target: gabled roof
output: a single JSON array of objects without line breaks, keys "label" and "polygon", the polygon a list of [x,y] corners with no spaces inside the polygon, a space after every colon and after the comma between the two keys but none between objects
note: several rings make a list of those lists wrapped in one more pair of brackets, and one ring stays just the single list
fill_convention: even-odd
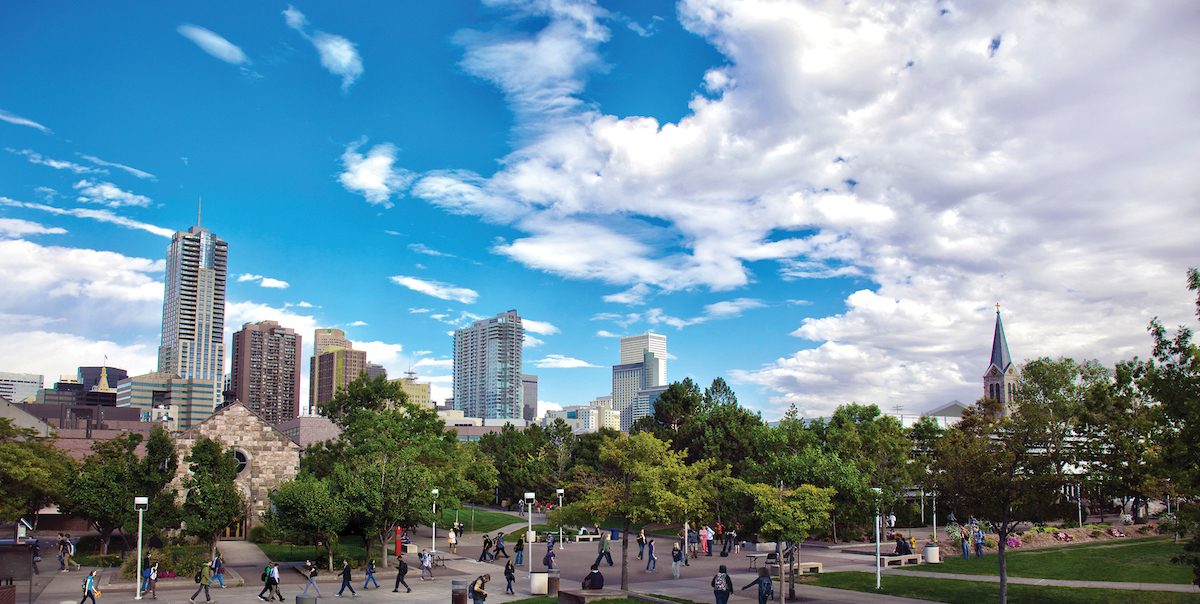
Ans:
[{"label": "gabled roof", "polygon": [[957,400],[953,400],[949,402],[926,411],[921,415],[936,417],[961,417],[962,414],[969,406]]},{"label": "gabled roof", "polygon": [[231,404],[220,408],[210,416],[203,421],[178,434],[175,438],[195,438],[201,435],[200,430],[203,426],[215,418],[230,412],[236,408],[239,408],[254,419],[263,424],[270,427],[279,440],[292,447],[299,449],[299,445],[275,426],[269,422],[260,415],[240,401],[236,401]]},{"label": "gabled roof", "polygon": [[1006,372],[1012,363],[1004,331],[999,309],[997,307],[994,335],[989,367],[996,366],[1002,373]]}]

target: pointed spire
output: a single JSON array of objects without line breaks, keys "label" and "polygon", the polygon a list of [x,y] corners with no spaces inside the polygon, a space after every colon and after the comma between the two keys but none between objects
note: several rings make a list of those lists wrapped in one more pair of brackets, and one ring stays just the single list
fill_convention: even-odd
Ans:
[{"label": "pointed spire", "polygon": [[1011,359],[1004,331],[1000,313],[1000,306],[998,302],[996,305],[996,318],[990,365],[996,367],[1002,372],[1006,372],[1011,364]]}]

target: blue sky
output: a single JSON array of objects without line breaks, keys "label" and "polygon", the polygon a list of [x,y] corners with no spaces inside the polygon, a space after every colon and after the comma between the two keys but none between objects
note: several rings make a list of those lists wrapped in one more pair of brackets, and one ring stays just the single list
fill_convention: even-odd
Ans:
[{"label": "blue sky", "polygon": [[1066,14],[1063,7],[1013,3],[976,12],[941,2],[882,9],[838,2],[805,4],[691,0],[677,3],[492,0],[485,2],[318,4],[233,3],[80,5],[51,2],[5,7],[0,31],[0,117],[0,277],[7,285],[0,313],[0,370],[64,374],[107,353],[112,364],[137,372],[152,370],[159,334],[165,233],[192,225],[202,195],[205,224],[230,243],[229,331],[246,321],[274,318],[310,337],[315,326],[341,326],[394,375],[410,367],[435,383],[435,399],[449,394],[450,329],[513,307],[532,322],[524,369],[541,377],[540,400],[566,406],[607,393],[619,335],[653,330],[668,335],[670,379],[727,377],[745,404],[775,418],[792,402],[812,416],[853,400],[913,410],[979,395],[995,304],[1003,302],[1015,358],[1067,355],[1110,361],[1146,352],[1145,323],[1156,314],[1176,323],[1189,320],[1182,270],[1197,263],[1192,235],[1177,225],[1200,223],[1197,180],[1196,96],[1196,15],[1184,2]]}]

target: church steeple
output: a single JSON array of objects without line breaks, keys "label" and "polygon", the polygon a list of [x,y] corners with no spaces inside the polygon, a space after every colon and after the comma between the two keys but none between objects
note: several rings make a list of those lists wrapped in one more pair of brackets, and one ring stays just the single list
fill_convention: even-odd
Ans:
[{"label": "church steeple", "polygon": [[1011,413],[1012,391],[1017,378],[1007,343],[1000,312],[1000,306],[997,302],[995,324],[991,354],[988,367],[983,377],[984,381],[984,396],[1004,404],[1004,415]]}]

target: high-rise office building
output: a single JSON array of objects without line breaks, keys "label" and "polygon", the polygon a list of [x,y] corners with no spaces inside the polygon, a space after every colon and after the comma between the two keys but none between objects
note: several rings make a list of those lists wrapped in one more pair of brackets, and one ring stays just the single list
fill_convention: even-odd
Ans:
[{"label": "high-rise office building", "polygon": [[42,375],[36,374],[5,372],[0,372],[0,396],[13,403],[21,403],[29,399],[36,399],[38,392],[43,387],[44,379]]},{"label": "high-rise office building", "polygon": [[314,409],[318,406],[333,399],[336,393],[352,381],[364,374],[366,369],[366,351],[361,351],[343,348],[336,348],[325,352],[317,357],[314,364],[317,372],[315,376]]},{"label": "high-rise office building", "polygon": [[77,378],[79,382],[83,386],[85,390],[93,390],[99,386],[102,373],[107,377],[104,387],[115,391],[119,381],[128,377],[127,371],[119,368],[103,366],[82,366],[77,368]]},{"label": "high-rise office building", "polygon": [[648,351],[653,353],[659,364],[653,379],[649,382],[648,386],[667,385],[667,379],[667,348],[665,335],[650,333],[620,338],[620,353],[619,364],[625,365],[642,362],[644,353]]},{"label": "high-rise office building", "polygon": [[187,379],[211,382],[212,409],[220,402],[220,386],[224,373],[224,321],[228,248],[227,243],[202,226],[198,224],[185,232],[175,232],[168,248],[164,300],[161,344],[159,348],[158,371]]},{"label": "high-rise office building", "polygon": [[284,327],[274,321],[262,321],[255,323],[247,323],[233,335],[231,379],[230,389],[234,394],[234,398],[273,424],[290,420],[299,414],[301,336],[292,329]]},{"label": "high-rise office building", "polygon": [[434,406],[431,397],[431,384],[418,382],[416,377],[416,373],[410,371],[405,373],[405,377],[396,379],[391,381],[398,383],[407,396],[408,402],[418,405],[433,408]]},{"label": "high-rise office building", "polygon": [[523,419],[522,351],[524,332],[522,321],[516,310],[510,310],[493,317],[481,320],[454,332],[454,359],[453,392],[454,408],[463,412],[465,416],[487,419]]},{"label": "high-rise office building", "polygon": [[318,365],[319,357],[329,351],[337,349],[353,349],[353,343],[346,337],[343,330],[335,328],[316,328],[314,332],[314,351],[310,361],[309,414],[315,414],[317,405],[316,395],[318,390],[317,383],[317,377],[320,372]]},{"label": "high-rise office building", "polygon": [[217,390],[214,381],[184,378],[165,372],[156,372],[123,379],[119,382],[116,394],[116,406],[121,407],[131,407],[140,410],[142,421],[161,422],[173,430],[186,430],[208,419],[213,414],[212,401]]},{"label": "high-rise office building", "polygon": [[379,378],[387,379],[388,376],[386,368],[379,364],[368,362],[365,365],[364,372],[368,378],[372,379]]},{"label": "high-rise office building", "polygon": [[[629,431],[634,421],[653,412],[653,408],[644,402],[639,405],[639,394],[650,389],[662,386],[665,378],[664,361],[657,355],[665,353],[665,337],[653,333],[621,339],[621,364],[612,367],[612,392],[611,396],[612,408],[621,413],[621,430]],[[640,357],[636,362],[625,362],[632,358],[636,350]]]},{"label": "high-rise office building", "polygon": [[522,374],[523,418],[528,422],[532,422],[537,416],[538,388],[538,376],[530,374]]}]

